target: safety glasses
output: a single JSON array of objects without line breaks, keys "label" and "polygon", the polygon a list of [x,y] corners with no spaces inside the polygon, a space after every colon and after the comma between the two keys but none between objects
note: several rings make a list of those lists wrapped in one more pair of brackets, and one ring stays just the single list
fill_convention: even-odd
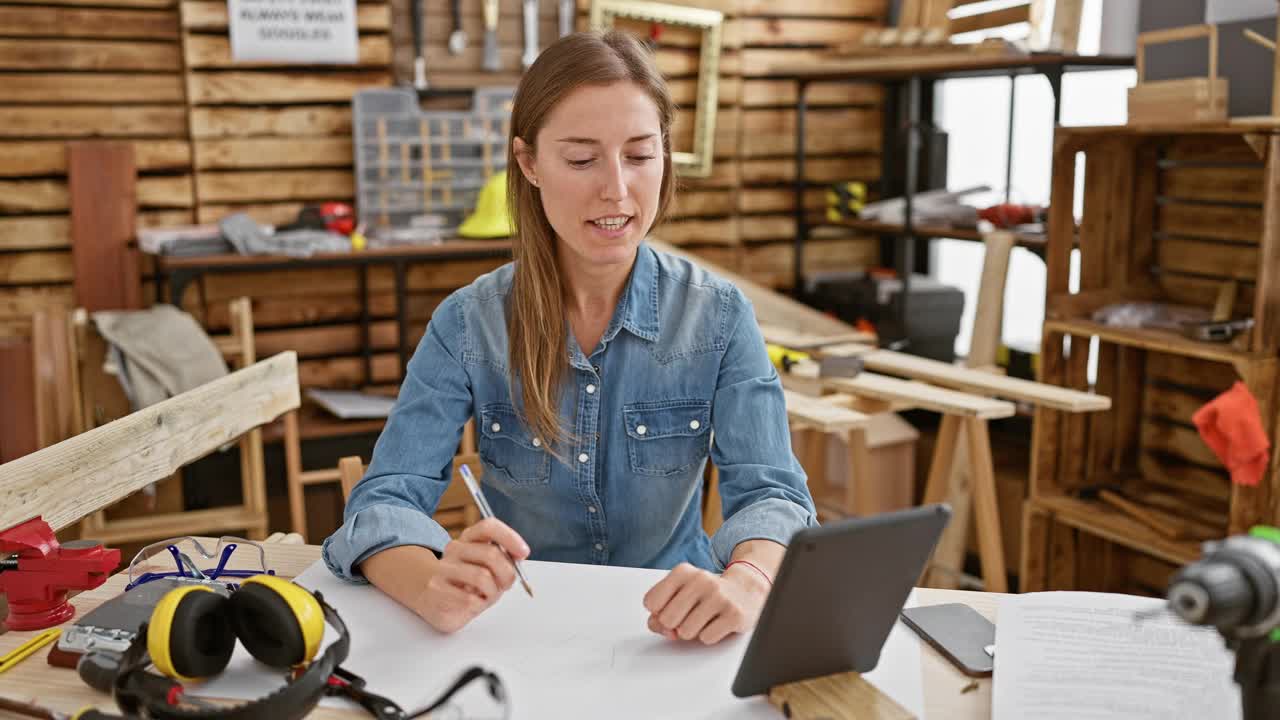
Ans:
[{"label": "safety glasses", "polygon": [[[274,571],[265,566],[265,551],[259,543],[235,536],[221,536],[211,552],[191,535],[152,543],[140,550],[131,562],[129,568],[129,580],[126,591],[145,583],[164,578],[183,578],[198,582],[220,581],[234,590],[238,587],[237,583],[226,582],[225,578],[247,578],[262,574],[275,575]],[[230,569],[226,567],[233,553],[242,546],[257,549],[257,562],[248,569]],[[158,572],[139,572],[151,558],[163,553],[165,550],[171,555],[177,570]],[[202,569],[193,561],[189,551],[209,562],[216,558],[216,567]],[[250,562],[254,553],[250,552]]]}]

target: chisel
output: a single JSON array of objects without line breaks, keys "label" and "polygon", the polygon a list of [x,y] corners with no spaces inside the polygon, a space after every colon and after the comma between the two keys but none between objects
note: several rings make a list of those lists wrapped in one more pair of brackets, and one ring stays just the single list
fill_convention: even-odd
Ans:
[{"label": "chisel", "polygon": [[535,62],[539,52],[538,29],[538,15],[539,11],[538,0],[523,0],[524,39],[524,52],[522,58],[522,66],[527,69]]},{"label": "chisel", "polygon": [[485,45],[482,65],[485,70],[493,72],[501,70],[501,63],[498,46],[498,36],[499,0],[484,0],[483,10],[485,29]]},{"label": "chisel", "polygon": [[425,0],[412,0],[412,28],[414,48],[414,87],[419,90],[426,90],[427,86],[425,53],[423,47],[424,40],[423,25],[423,15],[424,11],[422,5]]},{"label": "chisel", "polygon": [[452,0],[451,4],[453,19],[453,29],[449,37],[448,44],[448,49],[451,54],[457,55],[462,53],[465,49],[467,45],[467,36],[463,28],[461,8],[461,0]]},{"label": "chisel", "polygon": [[576,13],[575,0],[559,0],[559,36],[563,37],[574,32],[575,17]]}]

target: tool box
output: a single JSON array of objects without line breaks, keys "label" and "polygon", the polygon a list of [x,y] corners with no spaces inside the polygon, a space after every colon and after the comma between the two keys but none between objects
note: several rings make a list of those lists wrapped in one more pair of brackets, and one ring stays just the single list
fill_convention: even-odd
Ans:
[{"label": "tool box", "polygon": [[[810,303],[820,310],[833,313],[843,321],[854,324],[861,318],[873,323],[882,337],[897,338],[903,335],[897,321],[902,283],[897,277],[883,277],[856,271],[818,273],[809,277],[807,297]],[[909,353],[945,362],[954,362],[956,340],[964,307],[964,293],[958,288],[944,284],[923,275],[913,275],[910,286],[906,339],[910,342],[902,349]]]}]

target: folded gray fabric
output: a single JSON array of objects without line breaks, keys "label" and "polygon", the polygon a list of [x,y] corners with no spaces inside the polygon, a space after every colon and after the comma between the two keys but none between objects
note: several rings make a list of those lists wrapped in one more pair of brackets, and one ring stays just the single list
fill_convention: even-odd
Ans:
[{"label": "folded gray fabric", "polygon": [[294,257],[307,257],[316,253],[347,252],[351,250],[350,240],[346,236],[324,230],[301,229],[270,233],[246,214],[236,213],[223,218],[218,225],[223,237],[234,246],[237,252],[244,255],[276,254]]},{"label": "folded gray fabric", "polygon": [[148,310],[136,311],[105,311],[93,313],[92,318],[99,332],[111,347],[106,365],[107,371],[117,375],[135,411],[204,384],[228,373],[228,369],[218,350],[201,326],[188,314],[169,304],[159,304]]}]

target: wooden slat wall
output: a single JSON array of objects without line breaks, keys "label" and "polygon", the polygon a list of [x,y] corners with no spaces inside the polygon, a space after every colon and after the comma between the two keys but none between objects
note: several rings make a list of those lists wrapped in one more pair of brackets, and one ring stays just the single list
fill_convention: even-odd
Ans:
[{"label": "wooden slat wall", "polygon": [[1251,315],[1259,263],[1259,249],[1262,233],[1263,163],[1239,136],[1207,137],[1175,141],[1165,148],[1160,164],[1155,211],[1154,260],[1160,271],[1155,277],[1173,300],[1200,306],[1212,306],[1223,283],[1233,279],[1240,283],[1235,305],[1239,315]]},{"label": "wooden slat wall", "polygon": [[178,224],[193,220],[192,148],[188,142],[177,4],[171,1],[95,0],[90,7],[73,1],[43,1],[38,3],[0,4],[0,168],[0,336],[28,333],[30,312],[45,306],[69,307],[73,303],[66,141],[87,138],[117,139],[132,143],[138,174],[139,225]]},{"label": "wooden slat wall", "polygon": [[[793,281],[793,257],[791,246],[796,230],[794,215],[795,83],[770,77],[762,69],[780,63],[822,62],[827,48],[857,40],[869,29],[885,26],[889,3],[885,0],[798,0],[782,3],[743,0],[739,34],[742,41],[742,104],[739,143],[742,186],[737,205],[743,248],[739,271],[754,280],[778,288],[789,288]],[[813,221],[821,219],[826,185],[843,180],[873,181],[879,179],[883,90],[873,84],[815,83],[808,90],[809,111],[806,118],[806,173],[809,189],[804,200]],[[841,231],[817,232],[805,249],[806,270],[861,268],[878,262],[877,242]]]}]

